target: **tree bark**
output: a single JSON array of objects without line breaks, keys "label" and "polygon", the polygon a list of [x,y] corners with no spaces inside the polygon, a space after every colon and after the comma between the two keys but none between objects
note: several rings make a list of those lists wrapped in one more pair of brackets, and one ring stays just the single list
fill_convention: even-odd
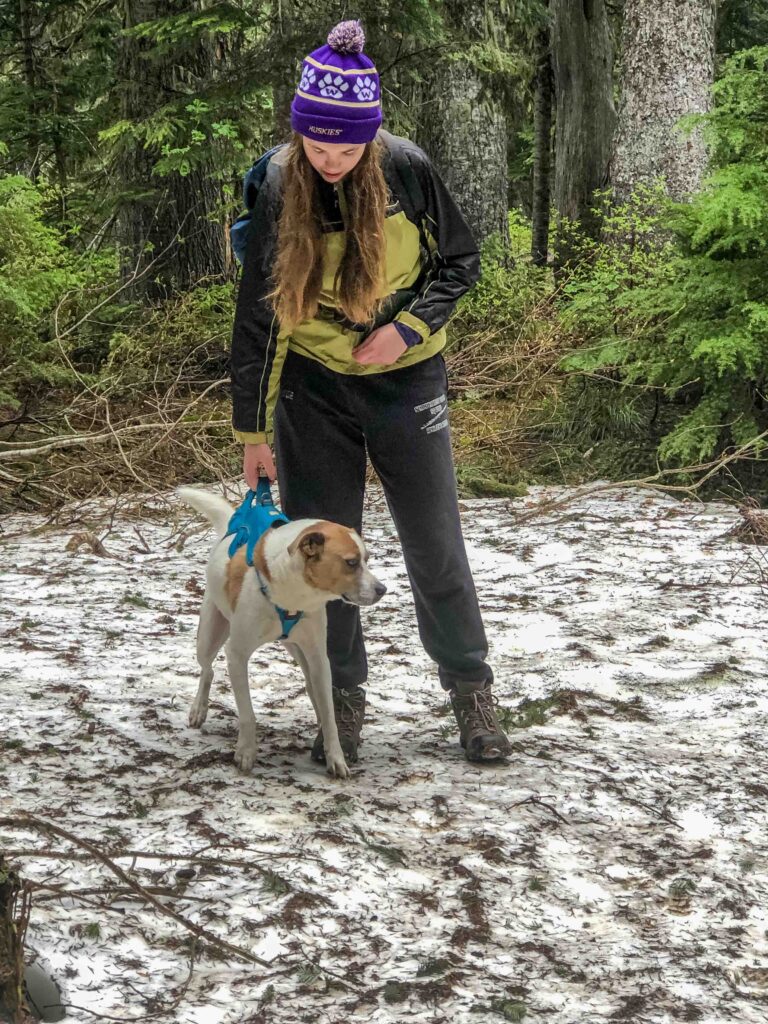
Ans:
[{"label": "tree bark", "polygon": [[[174,172],[160,179],[150,171],[161,154],[158,147],[133,144],[123,155],[120,166],[125,197],[118,222],[122,255],[121,280],[129,282],[154,260],[149,272],[134,280],[127,290],[134,299],[163,300],[178,291],[189,290],[206,278],[223,279],[228,271],[223,225],[219,212],[222,195],[211,163],[200,163],[185,175]],[[138,123],[184,91],[193,98],[192,81],[208,82],[215,59],[215,45],[204,38],[193,48],[167,55],[161,61],[148,59],[152,40],[125,38],[122,43],[118,79],[122,83],[121,118]],[[124,27],[130,27],[169,15],[190,6],[180,0],[123,0]]]},{"label": "tree bark", "polygon": [[606,186],[613,133],[616,116],[613,101],[613,64],[614,48],[604,0],[552,0],[552,53],[556,99],[555,172],[555,204],[558,215],[557,263],[562,266],[571,256],[567,233],[563,231],[564,219],[579,223],[581,233],[594,238],[599,235],[599,217],[593,212],[595,191]]},{"label": "tree bark", "polygon": [[19,879],[0,854],[0,1019],[5,1019],[15,1022],[21,1019],[23,1004],[23,959],[22,942],[16,924],[16,908],[20,884]]},{"label": "tree bark", "polygon": [[274,123],[272,135],[272,145],[290,140],[292,133],[290,118],[290,109],[301,74],[301,63],[305,54],[297,52],[294,43],[297,27],[295,6],[293,0],[281,0],[279,7],[279,18],[275,33],[275,43],[279,50],[272,87]]},{"label": "tree bark", "polygon": [[533,263],[538,266],[545,266],[548,258],[551,188],[551,145],[553,82],[549,25],[539,32],[536,43],[537,68],[534,95],[534,132],[532,210],[532,243],[531,254]]},{"label": "tree bark", "polygon": [[18,0],[18,21],[21,49],[23,57],[24,78],[27,89],[28,117],[27,136],[29,149],[27,175],[36,184],[39,178],[40,150],[38,82],[33,39],[34,31],[32,20],[32,11],[28,0]]},{"label": "tree bark", "polygon": [[667,193],[678,200],[697,191],[706,165],[706,151],[700,131],[687,136],[674,127],[684,114],[704,112],[709,109],[710,89],[714,75],[716,0],[626,0],[622,37],[623,60],[622,93],[611,167],[611,176],[615,194],[620,199],[626,198],[638,183],[649,183],[663,176]]},{"label": "tree bark", "polygon": [[[503,105],[469,60],[437,60],[429,70],[428,84],[423,93],[423,103],[417,141],[428,155],[460,206],[479,244],[498,231],[504,252],[509,246],[507,191],[507,122]],[[445,6],[447,22],[461,40],[483,40],[486,31],[483,4],[467,5],[461,0],[448,0]]]}]

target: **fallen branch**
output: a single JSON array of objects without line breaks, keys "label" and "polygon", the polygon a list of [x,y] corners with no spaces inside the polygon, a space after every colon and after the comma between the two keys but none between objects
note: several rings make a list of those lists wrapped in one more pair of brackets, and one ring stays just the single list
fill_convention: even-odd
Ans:
[{"label": "fallen branch", "polygon": [[[252,869],[264,875],[270,875],[270,869],[263,867],[251,859],[247,860],[208,857],[201,854],[193,855],[182,853],[169,853],[163,854],[134,850],[125,850],[111,854],[113,859],[131,858],[134,863],[138,859],[148,859],[166,861],[179,860],[189,864],[195,864]],[[75,860],[90,860],[90,854],[73,851],[59,852],[30,848],[21,848],[6,850],[6,858],[33,857]],[[271,861],[280,857],[293,857],[294,852],[277,852],[254,855],[266,857]],[[318,861],[305,851],[302,855]]]},{"label": "fallen branch", "polygon": [[199,925],[195,924],[162,903],[147,889],[137,882],[125,871],[93,844],[58,826],[30,814],[24,814],[19,816],[9,817],[0,817],[0,826],[19,828],[30,828],[46,832],[70,842],[86,851],[125,883],[127,887],[139,895],[163,916],[170,917],[195,936],[246,961],[268,967],[270,963],[241,947],[226,941]]},{"label": "fallen branch", "polygon": [[[634,479],[590,485],[576,490],[564,497],[541,502],[515,518],[515,525],[519,525],[540,515],[559,510],[579,500],[612,490],[632,488],[643,488],[664,493],[681,493],[693,498],[708,480],[732,463],[747,458],[750,451],[768,437],[768,429],[732,452],[706,463],[688,467],[664,469],[651,476]],[[699,472],[704,475],[691,484],[666,484],[659,482],[666,478],[687,476]]]},{"label": "fallen branch", "polygon": [[[129,435],[148,432],[155,432],[166,425],[162,421],[135,424],[120,427],[112,426],[108,429],[95,434],[83,434],[59,437],[43,443],[35,442],[26,447],[17,446],[10,449],[0,450],[0,461],[18,461],[71,447],[83,446],[117,441]],[[180,417],[172,426],[199,429],[201,424],[194,422],[185,424]],[[230,419],[208,421],[206,426],[230,426]],[[190,405],[196,404],[194,400]]]}]

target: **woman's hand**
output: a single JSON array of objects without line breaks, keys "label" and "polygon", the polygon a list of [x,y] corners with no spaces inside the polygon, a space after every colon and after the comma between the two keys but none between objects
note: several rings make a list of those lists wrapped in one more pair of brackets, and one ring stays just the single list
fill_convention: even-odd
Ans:
[{"label": "woman's hand", "polygon": [[366,365],[376,364],[381,365],[391,365],[409,348],[393,323],[386,324],[372,332],[362,343],[353,350],[352,355],[353,359],[359,363]]},{"label": "woman's hand", "polygon": [[258,481],[262,468],[271,483],[276,479],[276,473],[272,451],[269,444],[244,444],[243,474],[249,488],[255,491],[258,485]]}]

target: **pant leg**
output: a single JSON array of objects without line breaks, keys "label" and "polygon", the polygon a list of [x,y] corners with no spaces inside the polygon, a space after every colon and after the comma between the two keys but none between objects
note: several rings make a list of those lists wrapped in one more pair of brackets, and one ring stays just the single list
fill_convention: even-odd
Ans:
[{"label": "pant leg", "polygon": [[[313,361],[289,352],[281,376],[281,392],[275,408],[275,450],[282,506],[289,519],[316,517],[334,521],[361,531],[366,467],[366,455],[363,435],[350,410],[343,377]],[[352,689],[367,679],[367,662],[359,610],[336,599],[328,604],[328,654],[331,665],[333,686]]]},{"label": "pant leg", "polygon": [[438,663],[440,683],[447,691],[458,681],[492,681],[493,673],[486,661],[487,642],[461,529],[447,409],[447,380],[443,358],[440,354],[410,367],[356,378],[354,393],[372,464],[380,477],[401,542],[412,589],[421,640],[428,654]]}]

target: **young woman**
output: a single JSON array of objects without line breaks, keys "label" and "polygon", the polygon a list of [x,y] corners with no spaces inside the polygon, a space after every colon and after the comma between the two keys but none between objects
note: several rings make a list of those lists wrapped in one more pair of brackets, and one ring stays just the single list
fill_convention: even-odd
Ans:
[{"label": "young woman", "polygon": [[[412,143],[382,130],[378,73],[365,53],[361,24],[347,20],[330,31],[327,44],[306,57],[292,107],[293,139],[272,156],[253,211],[235,317],[232,350],[233,425],[236,438],[244,443],[244,476],[253,489],[261,470],[275,479],[274,442],[282,505],[289,518],[322,517],[361,530],[367,455],[379,477],[398,531],[413,592],[421,641],[437,665],[441,684],[449,693],[468,760],[497,760],[511,751],[496,715],[486,639],[462,537],[448,425],[444,325],[460,297],[479,277],[479,252],[465,220],[423,151]],[[365,706],[366,657],[358,609],[335,601],[328,606],[328,647],[340,736],[347,760],[355,762]],[[322,732],[311,751],[314,759],[323,760]]]}]

